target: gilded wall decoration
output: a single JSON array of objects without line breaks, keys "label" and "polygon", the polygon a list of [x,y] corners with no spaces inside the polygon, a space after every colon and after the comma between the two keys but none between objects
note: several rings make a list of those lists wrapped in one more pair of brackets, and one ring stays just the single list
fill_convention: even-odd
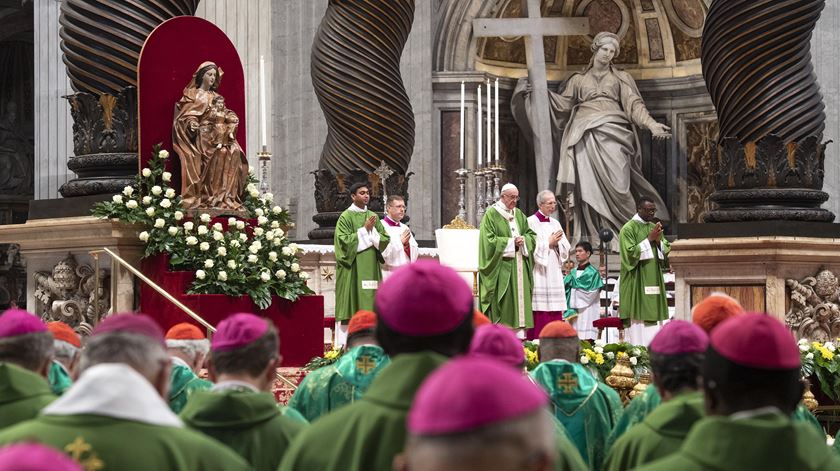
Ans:
[{"label": "gilded wall decoration", "polygon": [[814,276],[806,277],[800,281],[793,279],[787,279],[786,284],[790,291],[790,307],[785,316],[785,322],[795,333],[798,338],[806,338],[812,341],[824,342],[840,337],[840,281],[832,271],[823,269]]},{"label": "gilded wall decoration", "polygon": [[703,214],[711,209],[712,204],[708,197],[714,192],[714,181],[713,152],[715,144],[719,136],[719,128],[716,120],[699,121],[686,124],[686,157],[687,161],[686,176],[686,197],[688,210],[686,222],[691,223],[703,222]]}]

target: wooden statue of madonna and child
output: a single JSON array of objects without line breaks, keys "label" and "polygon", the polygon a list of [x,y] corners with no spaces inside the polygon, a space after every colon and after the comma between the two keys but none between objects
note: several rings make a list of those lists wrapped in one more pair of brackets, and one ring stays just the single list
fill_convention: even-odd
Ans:
[{"label": "wooden statue of madonna and child", "polygon": [[243,210],[243,198],[249,175],[249,165],[242,149],[236,139],[239,119],[235,113],[226,107],[224,97],[217,92],[224,71],[213,62],[204,62],[198,68],[184,90],[182,98],[176,103],[172,134],[173,148],[181,161],[181,197],[183,207],[188,210],[219,210],[227,212],[238,212]]}]

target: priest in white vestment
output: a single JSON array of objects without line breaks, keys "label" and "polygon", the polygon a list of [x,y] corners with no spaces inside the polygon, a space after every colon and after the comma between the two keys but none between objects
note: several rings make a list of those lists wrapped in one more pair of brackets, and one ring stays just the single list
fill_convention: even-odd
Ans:
[{"label": "priest in white vestment", "polygon": [[563,319],[563,311],[567,310],[565,289],[563,281],[564,276],[562,271],[563,263],[569,258],[570,244],[566,237],[559,221],[551,216],[556,210],[557,204],[555,195],[552,191],[544,190],[537,195],[537,202],[539,209],[536,213],[528,218],[529,227],[536,233],[536,245],[534,256],[532,305],[534,321],[534,328],[527,330],[527,338],[532,340],[538,338],[540,330],[551,321]]},{"label": "priest in white vestment", "polygon": [[397,195],[389,195],[386,202],[386,215],[383,219],[383,225],[390,237],[390,243],[382,253],[384,261],[382,269],[383,281],[397,268],[416,261],[419,253],[418,245],[408,226],[401,222],[405,215],[406,207],[404,197]]}]

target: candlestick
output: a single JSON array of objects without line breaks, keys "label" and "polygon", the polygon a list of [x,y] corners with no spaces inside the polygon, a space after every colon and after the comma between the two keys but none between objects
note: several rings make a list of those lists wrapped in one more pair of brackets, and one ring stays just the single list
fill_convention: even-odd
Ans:
[{"label": "candlestick", "polygon": [[460,165],[461,168],[465,168],[465,160],[464,162],[465,154],[465,88],[465,84],[462,80],[461,85],[460,117],[460,145],[459,149]]},{"label": "candlestick", "polygon": [[259,165],[260,179],[259,191],[262,196],[268,193],[272,193],[271,188],[271,176],[270,167],[272,155],[269,151],[268,153],[266,146],[263,146],[262,150],[257,153]]},{"label": "candlestick", "polygon": [[461,220],[466,221],[466,193],[465,188],[466,181],[470,172],[469,169],[461,168],[455,171],[457,177],[456,177],[459,182],[460,191],[459,192],[459,201],[458,205],[459,209],[458,216]]},{"label": "candlestick", "polygon": [[261,146],[264,150],[267,146],[266,107],[265,71],[265,64],[264,57],[260,55],[260,98],[261,120]]},{"label": "candlestick", "polygon": [[495,162],[497,166],[499,163],[500,155],[499,124],[500,120],[499,109],[499,82],[498,77],[495,81],[495,119],[494,123],[495,127]]},{"label": "candlestick", "polygon": [[477,95],[477,139],[477,160],[478,168],[482,167],[482,128],[483,124],[482,117],[482,90],[481,85],[479,85]]},{"label": "candlestick", "polygon": [[492,158],[492,149],[491,145],[492,141],[491,127],[492,115],[492,108],[491,87],[490,80],[488,77],[487,82],[486,90],[487,98],[487,117],[486,130],[487,134],[486,138],[487,142],[487,165],[491,164]]},{"label": "candlestick", "polygon": [[480,225],[482,219],[485,212],[486,203],[484,195],[485,192],[484,179],[486,171],[482,169],[476,169],[474,173],[476,184],[476,188],[475,192],[476,196],[475,200],[476,208],[476,225]]}]

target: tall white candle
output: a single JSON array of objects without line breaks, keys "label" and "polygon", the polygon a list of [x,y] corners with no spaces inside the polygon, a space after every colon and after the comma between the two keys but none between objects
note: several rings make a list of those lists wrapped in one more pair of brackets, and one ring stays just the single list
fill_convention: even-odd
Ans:
[{"label": "tall white candle", "polygon": [[478,102],[477,103],[477,131],[478,129],[477,138],[477,157],[478,167],[482,167],[481,166],[483,162],[482,155],[482,129],[483,125],[482,118],[482,88],[479,84],[477,95]]},{"label": "tall white candle", "polygon": [[459,152],[460,164],[461,168],[465,168],[464,154],[465,152],[465,84],[462,80],[461,85],[460,115],[460,143]]},{"label": "tall white candle", "polygon": [[492,141],[491,127],[492,115],[492,109],[491,86],[489,78],[488,77],[486,86],[487,106],[487,121],[486,126],[487,137],[486,135],[487,148],[486,152],[487,158],[487,163],[490,164],[492,163],[492,149],[491,145]]},{"label": "tall white candle", "polygon": [[499,82],[498,77],[495,81],[495,118],[494,122],[495,128],[495,161],[498,166],[500,158],[499,125],[500,120],[499,109]]},{"label": "tall white candle", "polygon": [[261,122],[261,142],[262,150],[265,150],[267,146],[267,137],[266,114],[266,99],[265,76],[265,63],[264,58],[261,54],[260,59],[260,100]]}]

